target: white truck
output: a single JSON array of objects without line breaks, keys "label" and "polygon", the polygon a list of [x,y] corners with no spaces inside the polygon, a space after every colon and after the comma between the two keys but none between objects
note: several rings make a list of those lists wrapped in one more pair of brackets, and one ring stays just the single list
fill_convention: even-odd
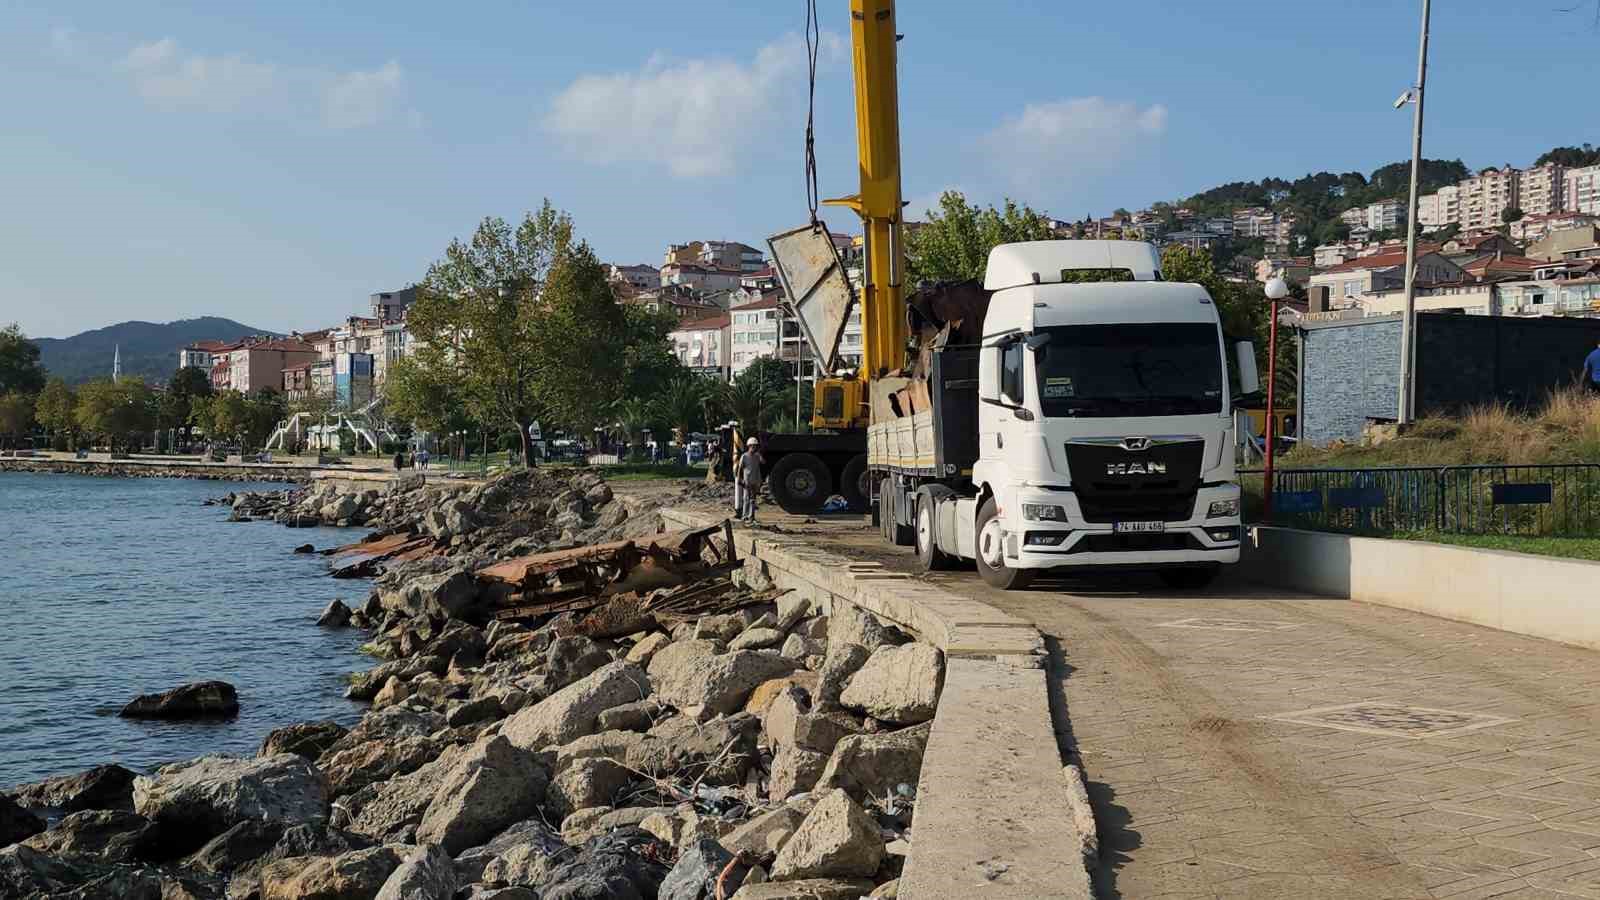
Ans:
[{"label": "white truck", "polygon": [[[956,558],[972,559],[984,581],[1004,589],[1023,589],[1040,570],[1122,568],[1155,571],[1173,587],[1201,587],[1241,554],[1241,492],[1235,472],[1235,405],[1258,388],[1252,344],[1225,338],[1213,298],[1198,284],[1162,281],[1158,251],[1148,243],[1121,241],[1042,241],[996,246],[988,257],[983,287],[989,298],[980,323],[923,321],[923,335],[933,334],[911,379],[889,380],[874,392],[867,461],[881,531],[893,543],[913,546],[924,569],[939,569]],[[952,340],[965,329],[966,343]]]}]

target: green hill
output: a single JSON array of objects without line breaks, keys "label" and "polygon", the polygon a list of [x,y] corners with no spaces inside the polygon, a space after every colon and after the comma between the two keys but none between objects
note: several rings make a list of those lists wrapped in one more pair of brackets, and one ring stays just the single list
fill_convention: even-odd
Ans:
[{"label": "green hill", "polygon": [[221,317],[202,317],[161,324],[139,321],[129,321],[85,332],[66,338],[37,338],[31,340],[40,347],[41,361],[51,377],[60,376],[72,385],[111,375],[114,352],[120,347],[123,375],[140,377],[150,383],[165,383],[177,368],[179,350],[186,345],[203,340],[232,340],[255,334],[276,334]]}]

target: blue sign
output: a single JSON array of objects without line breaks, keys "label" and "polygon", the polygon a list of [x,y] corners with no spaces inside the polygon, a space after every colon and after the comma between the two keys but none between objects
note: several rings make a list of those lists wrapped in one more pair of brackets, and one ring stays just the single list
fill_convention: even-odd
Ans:
[{"label": "blue sign", "polygon": [[1277,511],[1287,514],[1305,514],[1321,512],[1323,505],[1322,493],[1317,490],[1281,492],[1274,493],[1274,506]]}]

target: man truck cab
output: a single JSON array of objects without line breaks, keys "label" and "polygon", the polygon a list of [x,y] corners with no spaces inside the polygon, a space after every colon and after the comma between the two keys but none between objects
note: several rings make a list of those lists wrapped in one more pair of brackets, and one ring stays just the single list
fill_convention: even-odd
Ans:
[{"label": "man truck cab", "polygon": [[[1253,349],[1246,341],[1229,347],[1213,300],[1200,285],[1162,281],[1156,249],[1147,243],[1115,241],[1040,241],[997,246],[989,255],[983,287],[991,293],[978,347],[945,346],[932,353],[928,408],[903,419],[874,423],[869,432],[869,462],[881,479],[880,514],[890,517],[884,533],[894,539],[911,538],[925,567],[935,569],[953,557],[973,559],[986,582],[1008,589],[1023,588],[1040,569],[1117,567],[1155,570],[1174,586],[1201,586],[1241,552],[1240,490],[1235,470],[1233,409],[1240,396],[1256,391]],[[962,355],[976,368],[976,379],[960,377]],[[1238,370],[1238,385],[1230,385],[1230,350]],[[976,428],[976,440],[959,432]]]}]

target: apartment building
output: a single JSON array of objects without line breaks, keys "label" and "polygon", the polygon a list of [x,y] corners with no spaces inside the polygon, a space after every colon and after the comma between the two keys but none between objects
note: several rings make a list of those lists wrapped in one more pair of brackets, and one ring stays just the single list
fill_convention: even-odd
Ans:
[{"label": "apartment building", "polygon": [[1500,169],[1485,169],[1477,175],[1461,181],[1458,185],[1460,196],[1460,225],[1465,230],[1490,229],[1499,227],[1502,223],[1501,216],[1503,211],[1517,203],[1520,183],[1520,171],[1508,165]]},{"label": "apartment building", "polygon": [[780,341],[779,311],[780,301],[779,295],[775,292],[765,298],[730,310],[730,373],[735,376],[760,357],[777,355]]},{"label": "apartment building", "polygon": [[[1328,287],[1330,300],[1336,306],[1350,306],[1359,303],[1364,295],[1390,289],[1396,285],[1403,286],[1406,255],[1404,247],[1353,259],[1312,275],[1309,280],[1310,287]],[[1463,281],[1466,276],[1462,268],[1442,255],[1434,248],[1418,248],[1417,283],[1423,285]]]},{"label": "apartment building", "polygon": [[1399,199],[1388,199],[1369,204],[1365,209],[1366,218],[1365,223],[1370,231],[1395,231],[1407,223],[1407,208]]},{"label": "apartment building", "polygon": [[608,269],[608,278],[613,282],[626,284],[637,290],[651,290],[661,285],[660,269],[647,264],[629,265],[609,264]]},{"label": "apartment building", "polygon": [[199,341],[184,348],[179,351],[180,359],[178,368],[193,367],[209,372],[213,365],[213,355],[224,351],[234,346],[222,341]]},{"label": "apartment building", "polygon": [[1600,165],[1570,169],[1565,172],[1563,178],[1563,192],[1564,208],[1571,211],[1600,215]]},{"label": "apartment building", "polygon": [[1600,224],[1600,215],[1569,211],[1563,211],[1541,215],[1530,215],[1509,225],[1510,238],[1520,243],[1530,244],[1541,240],[1551,232]]},{"label": "apartment building", "polygon": [[683,244],[671,244],[664,255],[663,266],[694,264],[709,268],[730,270],[740,273],[754,272],[766,267],[765,255],[760,249],[735,241],[716,240],[712,241],[693,241]]},{"label": "apartment building", "polygon": [[1348,243],[1337,242],[1316,246],[1313,251],[1313,263],[1316,269],[1323,269],[1338,265],[1357,256],[1360,249],[1355,245]]},{"label": "apartment building", "polygon": [[227,382],[224,387],[244,393],[249,393],[262,389],[281,390],[283,385],[283,370],[318,360],[318,355],[315,347],[302,341],[287,339],[279,339],[238,346],[227,353]]},{"label": "apartment building", "polygon": [[420,289],[414,285],[396,291],[378,292],[370,295],[372,317],[384,322],[397,322],[403,320],[409,307],[416,301]]},{"label": "apartment building", "polygon": [[660,270],[659,279],[659,287],[682,286],[701,291],[731,290],[739,287],[743,272],[737,268],[713,267],[694,262],[675,262],[664,265]]},{"label": "apartment building", "polygon": [[677,329],[669,333],[668,339],[676,356],[682,364],[698,374],[723,376],[730,361],[731,317],[727,313],[683,321]]},{"label": "apartment building", "polygon": [[1432,229],[1460,223],[1461,217],[1460,188],[1455,185],[1440,188],[1437,192],[1419,197],[1418,222],[1421,227]]},{"label": "apartment building", "polygon": [[1544,216],[1564,209],[1565,173],[1564,167],[1551,163],[1524,170],[1519,173],[1516,206],[1527,216]]}]

